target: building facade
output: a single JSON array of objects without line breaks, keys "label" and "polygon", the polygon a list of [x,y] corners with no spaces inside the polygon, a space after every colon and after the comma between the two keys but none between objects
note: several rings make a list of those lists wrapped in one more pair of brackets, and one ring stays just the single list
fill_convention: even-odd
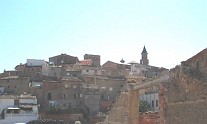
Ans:
[{"label": "building facade", "polygon": [[84,56],[84,60],[92,59],[90,60],[92,60],[92,64],[93,66],[100,67],[101,63],[100,64],[101,59],[100,61],[100,55],[99,55],[85,54]]},{"label": "building facade", "polygon": [[60,54],[62,55],[59,55],[52,57],[49,58],[49,63],[55,65],[60,66],[58,65],[72,64],[79,63],[79,59],[76,57],[65,54]]}]

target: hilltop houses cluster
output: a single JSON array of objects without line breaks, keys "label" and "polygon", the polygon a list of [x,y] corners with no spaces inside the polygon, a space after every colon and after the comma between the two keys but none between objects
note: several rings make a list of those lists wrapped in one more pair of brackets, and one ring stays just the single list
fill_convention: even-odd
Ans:
[{"label": "hilltop houses cluster", "polygon": [[[119,63],[108,61],[101,66],[101,59],[100,55],[84,54],[84,60],[79,60],[78,57],[62,54],[55,56],[49,58],[49,61],[34,59],[27,59],[26,63],[17,65],[14,70],[10,71],[4,70],[4,72],[0,74],[0,110],[1,116],[0,123],[2,121],[10,123],[12,119],[8,116],[11,115],[20,114],[22,116],[22,120],[14,119],[17,121],[26,123],[33,120],[44,119],[50,119],[49,113],[71,114],[67,117],[57,118],[66,121],[85,120],[89,120],[94,117],[99,113],[105,113],[109,111],[114,102],[121,92],[127,91],[127,87],[126,82],[130,80],[140,80],[141,82],[155,78],[168,69],[151,66],[150,67],[145,46],[142,52],[142,57],[139,63],[133,61],[127,64],[123,64],[124,60]],[[143,89],[143,93],[142,99],[147,99],[151,105],[152,103],[147,96],[153,96],[147,94],[159,92],[155,87],[150,89]],[[157,108],[153,108],[151,109],[157,110]],[[2,104],[7,103],[9,104]]]}]

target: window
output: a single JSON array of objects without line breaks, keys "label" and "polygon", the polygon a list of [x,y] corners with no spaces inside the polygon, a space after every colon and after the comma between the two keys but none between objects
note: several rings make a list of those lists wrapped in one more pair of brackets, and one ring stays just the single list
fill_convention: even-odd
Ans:
[{"label": "window", "polygon": [[83,96],[83,94],[80,94],[81,99]]},{"label": "window", "polygon": [[101,91],[104,92],[105,92],[106,87],[105,89],[105,87],[101,87]]},{"label": "window", "polygon": [[111,87],[109,87],[109,91],[113,91],[113,88]]},{"label": "window", "polygon": [[49,101],[50,99],[51,101],[52,95],[51,97],[51,93],[48,93],[47,97]]},{"label": "window", "polygon": [[35,74],[39,76],[40,74],[40,72],[38,72]]},{"label": "window", "polygon": [[52,107],[53,105],[53,103],[49,103],[49,106]]},{"label": "window", "polygon": [[66,107],[66,104],[63,104],[63,107]]},{"label": "window", "polygon": [[150,106],[154,107],[154,100],[152,100],[152,105]]},{"label": "window", "polygon": [[101,98],[102,99],[104,99],[104,95],[102,93]]},{"label": "window", "polygon": [[61,64],[65,63],[63,62],[65,61],[61,60]]},{"label": "window", "polygon": [[108,96],[107,99],[110,100],[110,96]]},{"label": "window", "polygon": [[15,86],[15,90],[17,88],[16,84]]},{"label": "window", "polygon": [[10,88],[10,85],[8,85],[8,88]]},{"label": "window", "polygon": [[74,98],[77,98],[77,94],[74,94]]},{"label": "window", "polygon": [[67,76],[71,75],[69,74],[71,73],[67,72]]},{"label": "window", "polygon": [[64,94],[64,98],[67,98],[67,94]]},{"label": "window", "polygon": [[89,70],[86,70],[86,72],[89,72]]},{"label": "window", "polygon": [[156,107],[158,107],[158,100],[156,100]]},{"label": "window", "polygon": [[14,100],[14,105],[18,106],[19,104],[19,100]]}]

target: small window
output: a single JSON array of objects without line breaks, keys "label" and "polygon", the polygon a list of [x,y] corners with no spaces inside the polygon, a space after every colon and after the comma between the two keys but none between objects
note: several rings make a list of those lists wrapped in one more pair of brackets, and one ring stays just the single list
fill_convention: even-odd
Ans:
[{"label": "small window", "polygon": [[102,93],[101,98],[102,99],[104,99],[104,95]]},{"label": "small window", "polygon": [[15,100],[14,101],[14,105],[18,106],[19,104],[19,99]]},{"label": "small window", "polygon": [[89,70],[86,70],[86,72],[89,72]]},{"label": "small window", "polygon": [[107,99],[110,100],[110,96],[108,96]]},{"label": "small window", "polygon": [[39,76],[40,74],[40,72],[38,72],[35,74]]},{"label": "small window", "polygon": [[104,92],[105,92],[106,88],[105,87],[101,87],[101,91]]},{"label": "small window", "polygon": [[156,100],[156,107],[158,107],[158,100]]},{"label": "small window", "polygon": [[52,95],[51,97],[51,93],[48,93],[47,97],[49,101],[50,99],[51,101]]},{"label": "small window", "polygon": [[63,62],[65,61],[61,60],[61,64],[65,63]]},{"label": "small window", "polygon": [[63,107],[66,107],[66,104],[63,104]]},{"label": "small window", "polygon": [[8,88],[10,88],[10,85],[8,85]]},{"label": "small window", "polygon": [[77,94],[74,94],[74,98],[77,98]]},{"label": "small window", "polygon": [[52,107],[53,105],[53,103],[49,103],[49,106]]},{"label": "small window", "polygon": [[83,96],[83,94],[80,94],[81,99]]},{"label": "small window", "polygon": [[64,94],[64,98],[67,98],[67,94]]},{"label": "small window", "polygon": [[111,87],[109,87],[109,91],[113,91],[113,88]]},{"label": "small window", "polygon": [[15,90],[17,88],[16,84],[15,86]]},{"label": "small window", "polygon": [[152,100],[152,105],[150,106],[154,107],[154,100]]}]

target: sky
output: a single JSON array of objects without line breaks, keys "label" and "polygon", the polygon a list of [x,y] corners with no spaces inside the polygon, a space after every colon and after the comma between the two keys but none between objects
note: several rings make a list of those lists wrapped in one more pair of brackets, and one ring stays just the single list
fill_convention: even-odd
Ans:
[{"label": "sky", "polygon": [[43,59],[48,61],[50,57],[65,53],[72,56],[76,56],[82,61],[84,54],[93,54],[101,56],[101,64],[104,64],[108,60],[119,63],[122,58],[125,60],[126,64],[132,61],[140,61],[142,49],[145,46],[148,53],[149,64],[158,67],[172,68],[196,54],[207,47],[207,0],[143,0],[0,0],[0,73],[5,70],[14,70],[15,66],[21,63],[26,63],[26,59]]}]

